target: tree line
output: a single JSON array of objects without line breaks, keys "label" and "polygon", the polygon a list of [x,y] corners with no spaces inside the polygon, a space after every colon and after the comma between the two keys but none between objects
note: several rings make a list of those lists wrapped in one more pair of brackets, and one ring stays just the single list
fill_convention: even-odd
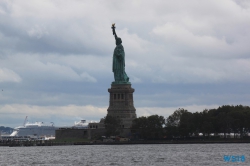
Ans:
[{"label": "tree line", "polygon": [[184,109],[178,109],[171,115],[166,119],[166,124],[165,128],[166,130],[166,134],[171,137],[185,137],[198,136],[200,132],[204,136],[209,137],[212,132],[216,137],[219,133],[223,133],[225,138],[227,133],[234,133],[234,135],[238,134],[242,137],[247,136],[250,130],[250,107],[248,106],[237,105],[235,106],[224,105],[216,109],[209,109],[211,110],[206,109],[200,112],[191,113]]},{"label": "tree line", "polygon": [[[201,112],[196,112],[192,113],[185,109],[181,108],[177,109],[173,114],[166,118],[162,116],[157,115],[153,115],[146,117],[144,116],[134,119],[131,129],[131,134],[135,137],[139,139],[157,139],[170,138],[168,139],[177,138],[181,138],[198,137],[201,132],[204,137],[210,137],[212,132],[215,137],[222,133],[225,138],[227,133],[234,133],[234,135],[238,135],[242,138],[247,137],[250,130],[250,106],[244,106],[240,105],[232,106],[228,105],[224,105],[214,109],[206,109]],[[118,135],[119,131],[119,125],[111,124],[113,125],[108,125],[112,127],[109,131],[111,135],[114,130]],[[116,119],[116,123],[119,124],[121,123],[121,119]],[[111,120],[109,117],[109,123]],[[113,126],[117,126],[117,130],[116,127]]]},{"label": "tree line", "polygon": [[8,127],[0,126],[0,130],[2,133],[2,134],[6,133],[4,134],[11,134],[13,132],[13,128]]}]

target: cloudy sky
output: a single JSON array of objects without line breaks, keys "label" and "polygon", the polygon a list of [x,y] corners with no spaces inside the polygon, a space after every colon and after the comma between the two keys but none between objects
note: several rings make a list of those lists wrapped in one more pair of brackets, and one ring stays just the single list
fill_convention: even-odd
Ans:
[{"label": "cloudy sky", "polygon": [[156,0],[152,1],[138,0],[125,1],[109,0],[105,1],[99,0],[92,1],[86,0],[41,0],[0,0],[0,125],[12,127],[21,126],[26,115],[30,122],[40,121],[49,122],[54,122],[57,126],[70,125],[81,119],[98,120],[106,115],[109,101],[109,94],[107,90],[114,79],[112,71],[112,56],[115,46],[115,42],[111,28],[111,23],[116,23],[117,35],[122,38],[126,56],[126,71],[135,90],[134,97],[134,103],[137,110],[137,116],[146,116],[156,114],[167,117],[180,107],[192,112],[201,111],[223,105],[250,105],[250,0],[175,0]]}]

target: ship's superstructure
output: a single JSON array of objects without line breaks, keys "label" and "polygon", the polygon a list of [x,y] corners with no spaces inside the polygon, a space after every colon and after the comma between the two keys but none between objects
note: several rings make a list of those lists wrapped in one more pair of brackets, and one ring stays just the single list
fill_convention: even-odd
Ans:
[{"label": "ship's superstructure", "polygon": [[16,127],[13,132],[10,136],[38,136],[36,137],[45,136],[55,136],[55,130],[59,128],[55,127],[53,123],[52,123],[49,125],[47,125],[42,122],[36,122],[34,123],[26,123],[22,126]]},{"label": "ship's superstructure", "polygon": [[10,136],[11,137],[16,136],[17,137],[23,136],[40,137],[54,137],[55,135],[55,131],[60,128],[67,128],[82,129],[89,128],[89,123],[85,120],[81,120],[78,122],[74,122],[76,123],[72,126],[56,127],[55,128],[54,123],[51,122],[49,125],[47,125],[43,122],[39,122],[31,123],[27,122],[27,118],[26,116],[23,126],[16,127]]},{"label": "ship's superstructure", "polygon": [[80,120],[79,122],[75,122],[74,126],[71,127],[73,128],[81,129],[88,128],[89,127],[89,123],[85,120]]}]

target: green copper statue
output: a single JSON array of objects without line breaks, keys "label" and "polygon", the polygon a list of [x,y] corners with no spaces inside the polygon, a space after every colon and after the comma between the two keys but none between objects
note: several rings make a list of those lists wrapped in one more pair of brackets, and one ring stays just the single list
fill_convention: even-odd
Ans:
[{"label": "green copper statue", "polygon": [[122,42],[121,38],[117,37],[115,30],[115,24],[112,24],[113,35],[115,36],[116,44],[116,46],[114,50],[113,57],[113,63],[112,70],[114,73],[114,77],[115,81],[111,84],[130,84],[129,79],[125,71],[125,54],[124,49],[121,43],[123,43]]}]

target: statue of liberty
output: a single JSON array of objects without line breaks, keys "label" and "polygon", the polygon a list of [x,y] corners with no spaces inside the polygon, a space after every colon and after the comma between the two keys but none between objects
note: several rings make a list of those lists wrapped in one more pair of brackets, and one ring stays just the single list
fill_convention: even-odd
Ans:
[{"label": "statue of liberty", "polygon": [[113,57],[113,63],[112,70],[114,74],[114,77],[115,81],[111,84],[130,84],[129,79],[125,71],[125,54],[124,49],[121,43],[123,43],[122,42],[121,38],[117,37],[115,30],[115,24],[112,24],[113,35],[114,35],[116,42],[116,46],[114,50]]}]

